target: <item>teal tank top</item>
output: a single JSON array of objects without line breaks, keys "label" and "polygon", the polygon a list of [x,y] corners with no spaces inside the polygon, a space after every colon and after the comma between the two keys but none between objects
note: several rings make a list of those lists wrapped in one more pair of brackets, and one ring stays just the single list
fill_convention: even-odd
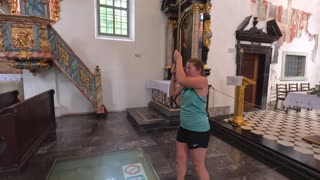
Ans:
[{"label": "teal tank top", "polygon": [[181,107],[180,116],[180,126],[184,128],[185,129],[198,132],[205,132],[210,130],[210,127],[206,110],[207,97],[203,96],[199,96],[196,91],[192,88],[184,88],[181,93],[181,100],[180,109]]}]

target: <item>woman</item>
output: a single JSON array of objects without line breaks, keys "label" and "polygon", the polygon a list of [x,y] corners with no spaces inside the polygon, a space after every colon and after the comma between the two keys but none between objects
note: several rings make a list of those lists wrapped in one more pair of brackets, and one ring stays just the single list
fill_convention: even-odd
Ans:
[{"label": "woman", "polygon": [[176,168],[177,180],[183,180],[186,174],[186,166],[189,153],[200,180],[210,180],[209,175],[205,164],[205,160],[210,134],[210,127],[206,110],[206,106],[208,90],[208,80],[202,75],[204,66],[201,60],[197,59],[192,59],[187,62],[185,72],[183,68],[183,63],[181,54],[176,50],[174,53],[174,58],[177,65],[172,65],[172,78],[170,84],[170,96],[178,96],[175,103],[180,104],[181,111],[180,114],[180,126],[177,134],[176,143]]}]

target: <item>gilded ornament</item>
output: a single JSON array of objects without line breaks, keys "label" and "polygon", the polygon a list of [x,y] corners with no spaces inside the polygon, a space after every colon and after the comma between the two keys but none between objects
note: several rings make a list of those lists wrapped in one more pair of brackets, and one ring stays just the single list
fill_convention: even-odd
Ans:
[{"label": "gilded ornament", "polygon": [[174,20],[168,20],[168,24],[167,22],[168,26],[168,27],[172,28],[176,28],[177,24],[178,23]]},{"label": "gilded ornament", "polygon": [[15,15],[19,15],[19,2],[18,1],[20,0],[9,0],[8,3],[10,7],[10,14]]},{"label": "gilded ornament", "polygon": [[12,48],[17,48],[22,49],[33,48],[35,44],[34,41],[34,32],[32,27],[33,26],[29,27],[23,25],[19,25],[17,26],[11,27],[11,42]]},{"label": "gilded ornament", "polygon": [[50,62],[49,64],[47,60],[41,60],[39,61],[38,61],[37,65],[39,66],[39,70],[46,70],[50,68],[51,66]]},{"label": "gilded ornament", "polygon": [[86,88],[90,91],[90,79],[88,75],[80,68],[79,69],[80,81],[84,84]]},{"label": "gilded ornament", "polygon": [[57,52],[59,58],[62,62],[67,68],[70,68],[69,54],[57,43],[56,42]]},{"label": "gilded ornament", "polygon": [[17,69],[27,69],[34,75],[41,70],[45,70],[50,68],[51,67],[51,63],[47,62],[49,61],[44,59],[42,60],[35,61],[17,60],[12,60],[10,63],[11,66]]},{"label": "gilded ornament", "polygon": [[47,32],[46,26],[44,25],[41,26],[40,35],[40,45],[41,51],[48,52],[50,52],[50,44],[47,37],[48,37]]},{"label": "gilded ornament", "polygon": [[3,52],[5,50],[4,45],[4,38],[3,33],[2,26],[0,26],[0,52]]},{"label": "gilded ornament", "polygon": [[32,54],[32,52],[31,51],[21,50],[17,53],[17,54],[20,60],[21,59],[25,59],[29,60]]},{"label": "gilded ornament", "polygon": [[204,13],[210,14],[211,9],[212,5],[211,3],[206,3],[203,8]]},{"label": "gilded ornament", "polygon": [[200,13],[200,9],[201,10],[203,5],[202,5],[199,3],[193,3],[192,6],[192,11],[195,15],[196,14]]},{"label": "gilded ornament", "polygon": [[50,3],[50,18],[56,22],[60,19],[60,0],[51,0]]},{"label": "gilded ornament", "polygon": [[212,34],[211,27],[211,20],[206,20],[204,23],[203,41],[203,45],[207,48],[210,48]]}]

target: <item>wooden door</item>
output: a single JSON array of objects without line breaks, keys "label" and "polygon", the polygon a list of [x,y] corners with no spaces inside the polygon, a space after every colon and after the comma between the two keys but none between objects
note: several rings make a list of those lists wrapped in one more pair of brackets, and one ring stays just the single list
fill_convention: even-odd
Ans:
[{"label": "wooden door", "polygon": [[[245,53],[243,58],[241,71],[241,75],[246,77],[256,82],[257,83],[258,82],[259,70],[259,54],[255,54]],[[254,109],[255,108],[254,104],[256,104],[257,89],[257,85],[248,85],[245,89],[245,93],[244,100],[245,102],[244,107],[244,111],[249,111]]]}]

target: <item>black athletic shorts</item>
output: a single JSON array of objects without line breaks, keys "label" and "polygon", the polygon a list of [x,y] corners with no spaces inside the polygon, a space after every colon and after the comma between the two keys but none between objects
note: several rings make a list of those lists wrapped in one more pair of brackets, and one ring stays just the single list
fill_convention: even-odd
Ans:
[{"label": "black athletic shorts", "polygon": [[179,127],[177,134],[176,140],[179,142],[183,143],[187,143],[189,149],[203,148],[207,148],[208,146],[210,136],[210,132],[208,131],[204,132],[200,132],[192,131]]}]

